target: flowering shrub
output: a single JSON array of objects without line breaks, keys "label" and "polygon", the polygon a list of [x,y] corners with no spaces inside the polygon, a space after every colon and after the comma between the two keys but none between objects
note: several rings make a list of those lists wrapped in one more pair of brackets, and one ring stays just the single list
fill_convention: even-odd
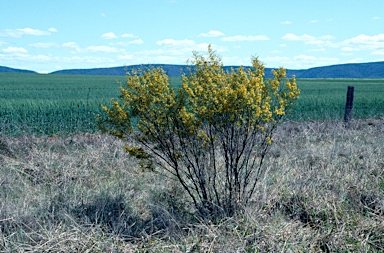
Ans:
[{"label": "flowering shrub", "polygon": [[152,170],[166,173],[176,179],[188,194],[196,209],[202,217],[210,218],[232,215],[241,210],[252,197],[258,182],[263,173],[262,164],[271,142],[274,130],[279,122],[292,106],[300,93],[294,77],[290,80],[286,78],[286,72],[284,68],[273,70],[274,79],[264,80],[264,66],[256,57],[252,61],[252,68],[241,68],[228,72],[224,71],[221,61],[209,45],[207,57],[194,52],[193,67],[190,72],[182,77],[182,87],[176,92],[170,87],[167,74],[160,68],[155,68],[142,72],[135,71],[128,73],[126,86],[121,87],[120,101],[114,100],[110,108],[103,106],[106,115],[98,115],[99,125],[102,130],[127,141],[126,152],[139,159],[142,170]]}]

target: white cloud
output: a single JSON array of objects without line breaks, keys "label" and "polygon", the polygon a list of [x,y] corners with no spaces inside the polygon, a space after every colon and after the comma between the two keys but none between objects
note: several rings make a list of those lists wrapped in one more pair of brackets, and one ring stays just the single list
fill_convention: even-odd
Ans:
[{"label": "white cloud", "polygon": [[270,40],[267,36],[263,35],[249,36],[235,35],[237,36],[225,37],[221,40],[229,42],[244,41],[261,41]]},{"label": "white cloud", "polygon": [[6,29],[2,31],[0,31],[0,36],[5,37],[9,37],[20,38],[24,36],[25,35],[38,36],[42,36],[49,35],[53,32],[57,32],[58,31],[54,28],[51,28],[46,31],[38,30],[40,29],[25,28],[22,28],[18,29]]},{"label": "white cloud", "polygon": [[153,59],[156,62],[161,62],[170,63],[174,62],[179,61],[178,57],[163,55],[161,55]]},{"label": "white cloud", "polygon": [[[197,45],[196,45],[194,50],[200,51],[207,52],[209,44],[210,46],[211,44],[212,49],[217,52],[222,52],[226,51],[226,48],[224,47],[213,44],[205,43],[201,43]],[[191,52],[193,51],[188,51],[190,52],[186,52],[189,53],[191,56]]]},{"label": "white cloud", "polygon": [[300,55],[293,57],[293,60],[299,64],[306,66],[316,67],[319,66],[333,65],[339,63],[340,61],[340,59],[335,57],[317,57],[305,55]]},{"label": "white cloud", "polygon": [[75,50],[70,53],[76,53],[80,52],[80,46],[75,42],[68,42],[61,44],[62,49],[63,48],[68,48],[73,49]]},{"label": "white cloud", "polygon": [[340,63],[360,63],[364,61],[364,59],[362,58],[353,58],[355,59],[350,59],[346,61]]},{"label": "white cloud", "polygon": [[280,23],[284,25],[289,25],[293,23],[290,21],[284,21]]},{"label": "white cloud", "polygon": [[315,37],[305,34],[300,36],[293,34],[287,34],[282,37],[283,40],[294,41],[308,41],[315,40]]},{"label": "white cloud", "polygon": [[79,47],[76,42],[65,42],[67,43],[63,43],[62,46],[62,47],[77,48]]},{"label": "white cloud", "polygon": [[134,40],[125,42],[121,42],[111,43],[108,45],[115,46],[125,46],[123,47],[134,44],[139,45],[144,43],[143,40],[139,39]]},{"label": "white cloud", "polygon": [[49,56],[40,54],[38,55],[30,55],[26,50],[22,50],[18,51],[16,50],[6,55],[0,55],[2,57],[3,57],[8,60],[14,60],[19,61],[36,63],[37,62],[48,62],[54,59],[54,57]]},{"label": "white cloud", "polygon": [[111,53],[115,53],[120,51],[122,51],[114,47],[106,46],[88,46],[85,50],[85,51],[90,52],[100,52]]},{"label": "white cloud", "polygon": [[192,40],[186,40],[188,39],[181,40],[167,39],[163,39],[165,40],[157,41],[156,43],[157,45],[162,46],[191,46],[195,45],[195,42]]},{"label": "white cloud", "polygon": [[124,38],[132,38],[137,37],[135,35],[131,34],[122,34],[121,37]]},{"label": "white cloud", "polygon": [[293,57],[294,60],[303,61],[315,61],[317,58],[313,56],[305,55],[298,55]]},{"label": "white cloud", "polygon": [[133,56],[131,55],[120,55],[116,58],[123,60],[129,60],[133,59]]},{"label": "white cloud", "polygon": [[101,38],[106,39],[114,39],[119,37],[112,32],[107,32],[109,33],[106,33],[102,35],[101,34]]},{"label": "white cloud", "polygon": [[150,56],[150,55],[165,54],[171,50],[155,49],[157,50],[145,50],[136,52],[136,54]]},{"label": "white cloud", "polygon": [[37,43],[29,44],[29,46],[37,48],[46,48],[59,47],[59,44],[58,44],[54,42],[49,42],[45,43]]},{"label": "white cloud", "polygon": [[377,16],[372,17],[373,20],[381,20],[381,17]]},{"label": "white cloud", "polygon": [[384,47],[384,34],[380,34],[371,36],[363,34],[361,34],[357,36],[343,41],[339,44],[344,48],[344,51],[346,47],[348,50],[351,49],[354,51],[370,50],[374,50],[383,49]]},{"label": "white cloud", "polygon": [[345,52],[349,52],[353,51],[353,48],[351,47],[342,47],[341,50]]},{"label": "white cloud", "polygon": [[52,60],[52,57],[45,55],[37,55],[35,56],[29,56],[29,60],[34,61],[43,62],[47,62]]},{"label": "white cloud", "polygon": [[261,60],[267,64],[272,65],[276,65],[277,62],[279,66],[282,65],[286,65],[290,60],[290,58],[286,56],[275,56],[271,57],[263,57],[259,59]]},{"label": "white cloud", "polygon": [[19,47],[10,47],[12,46],[8,47],[4,49],[2,49],[3,52],[8,53],[23,54],[28,53],[28,52],[25,48]]},{"label": "white cloud", "polygon": [[293,34],[290,33],[283,36],[282,39],[288,41],[300,41],[310,45],[316,45],[321,47],[324,46],[335,46],[331,41],[334,37],[330,35],[320,36],[321,37],[316,37],[306,34],[300,35],[300,36]]},{"label": "white cloud", "polygon": [[140,39],[137,39],[135,40],[127,42],[130,44],[143,44],[144,42],[144,41]]},{"label": "white cloud", "polygon": [[320,47],[316,48],[307,50],[307,52],[324,52],[327,50],[323,47]]},{"label": "white cloud", "polygon": [[341,51],[341,55],[350,55],[354,52],[359,51],[368,51],[372,55],[381,55],[381,53],[384,49],[384,34],[371,35],[361,34],[357,36],[350,38],[340,42],[334,42],[334,37],[330,35],[316,37],[306,34],[300,35],[300,36],[293,34],[287,34],[281,38],[287,41],[294,41],[303,42],[304,44],[317,46],[318,47],[308,50],[308,52],[321,51],[325,51],[325,48],[329,47],[332,48],[339,48]]},{"label": "white cloud", "polygon": [[198,36],[201,37],[215,37],[222,36],[225,34],[221,32],[216,30],[211,30],[207,33],[202,33]]},{"label": "white cloud", "polygon": [[302,55],[298,55],[291,57],[283,56],[279,56],[267,57],[260,59],[264,62],[270,66],[283,66],[287,68],[293,69],[308,68],[312,67],[332,65],[340,63],[340,61],[338,58],[328,57],[318,57],[309,55],[305,55],[301,54]]},{"label": "white cloud", "polygon": [[130,54],[124,54],[117,56],[117,59],[124,61],[124,64],[135,64],[152,63],[150,64],[158,63],[181,64],[185,64],[187,57],[180,53],[180,50],[172,50],[174,49],[166,50],[161,49],[159,50],[150,50],[138,51],[134,53]]},{"label": "white cloud", "polygon": [[49,28],[48,31],[52,33],[57,32],[59,31],[55,28]]},{"label": "white cloud", "polygon": [[326,40],[330,40],[334,39],[334,36],[328,35],[324,35],[326,36],[322,36],[317,39]]},{"label": "white cloud", "polygon": [[[143,51],[127,52],[122,53],[116,58],[119,60],[125,62],[122,64],[139,64],[148,63],[153,64],[157,63],[180,64],[186,64],[191,57],[193,51],[201,52],[202,54],[206,54],[208,46],[208,44],[204,43],[198,44],[193,41],[189,40],[180,40],[168,39],[166,40],[158,41],[157,45],[159,45],[158,49],[142,50]],[[217,46],[213,44],[212,47],[216,52],[222,52],[225,48]]]},{"label": "white cloud", "polygon": [[[167,40],[158,41],[156,45],[163,46],[161,50],[149,50],[146,52],[158,52],[159,54],[168,55],[176,55],[180,57],[184,57],[187,58],[191,56],[193,51],[202,52],[207,52],[208,47],[209,43],[202,43],[198,44],[194,41],[185,39],[186,40],[181,40],[165,39]],[[215,45],[216,44],[211,44],[212,48],[217,52],[223,52],[225,48]]]},{"label": "white cloud", "polygon": [[310,20],[310,23],[315,24],[313,23],[318,23],[320,21],[316,20]]},{"label": "white cloud", "polygon": [[16,29],[16,31],[22,34],[26,35],[41,36],[45,35],[49,35],[51,33],[48,31],[42,31],[37,29],[27,28],[23,28],[21,29]]},{"label": "white cloud", "polygon": [[251,59],[250,57],[240,58],[242,57],[233,56],[231,57],[227,56],[223,56],[222,59],[223,63],[228,66],[231,65],[236,66],[234,65],[240,66],[240,65],[244,66],[248,66],[251,65]]},{"label": "white cloud", "polygon": [[67,57],[59,58],[59,60],[64,62],[71,63],[99,63],[104,64],[108,63],[112,63],[115,61],[112,59],[107,57],[103,57],[85,56],[81,56],[83,57],[78,56],[75,56],[71,57]]}]

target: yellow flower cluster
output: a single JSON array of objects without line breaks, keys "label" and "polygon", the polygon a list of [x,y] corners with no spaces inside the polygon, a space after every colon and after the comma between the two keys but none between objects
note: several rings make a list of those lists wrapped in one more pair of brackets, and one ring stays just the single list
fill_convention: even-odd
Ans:
[{"label": "yellow flower cluster", "polygon": [[176,103],[175,97],[175,92],[169,85],[168,77],[161,68],[155,68],[141,73],[135,70],[127,75],[127,87],[121,87],[121,101],[131,109],[133,117],[139,116],[138,128],[145,134],[150,136],[157,131],[162,128],[168,123],[166,122],[170,108],[174,107]]},{"label": "yellow flower cluster", "polygon": [[188,76],[183,74],[182,81],[182,86],[177,93],[170,87],[168,77],[161,68],[155,68],[144,71],[134,71],[127,74],[126,86],[121,87],[120,103],[114,100],[111,108],[103,107],[108,116],[110,125],[116,126],[107,131],[124,139],[125,130],[132,131],[131,120],[137,119],[135,124],[142,133],[149,139],[156,138],[172,130],[175,125],[182,126],[184,132],[190,135],[200,133],[197,137],[203,140],[207,139],[205,132],[200,132],[202,123],[212,125],[218,129],[233,126],[245,129],[245,131],[259,130],[263,131],[263,123],[272,122],[286,114],[286,110],[290,108],[300,93],[294,77],[290,80],[286,79],[286,70],[282,68],[273,71],[273,78],[266,81],[264,77],[264,65],[256,58],[252,58],[252,68],[240,68],[226,72],[220,59],[209,45],[207,57],[194,53],[194,59],[193,63],[195,67]]},{"label": "yellow flower cluster", "polygon": [[[183,76],[183,83],[182,87],[183,91],[188,94],[189,110],[194,113],[196,117],[211,124],[218,121],[227,120],[227,123],[234,123],[238,126],[244,126],[261,121],[266,122],[273,121],[275,116],[283,116],[288,108],[298,96],[300,92],[297,88],[295,78],[291,80],[285,80],[286,70],[282,68],[273,71],[274,78],[265,83],[264,74],[264,66],[256,57],[252,61],[252,65],[253,69],[245,69],[241,67],[237,70],[233,70],[230,72],[225,72],[221,62],[215,55],[210,46],[208,47],[209,55],[207,58],[203,56],[196,54],[194,63],[196,67],[196,71],[188,76]],[[286,84],[286,88],[283,92],[281,85],[284,81]]]}]

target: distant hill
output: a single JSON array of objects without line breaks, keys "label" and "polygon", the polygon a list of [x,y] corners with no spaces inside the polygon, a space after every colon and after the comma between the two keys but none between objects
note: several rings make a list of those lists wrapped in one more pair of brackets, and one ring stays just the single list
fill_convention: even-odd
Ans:
[{"label": "distant hill", "polygon": [[372,62],[370,63],[362,63],[344,64],[327,66],[323,67],[319,67],[311,68],[296,74],[297,78],[384,78],[384,62]]},{"label": "distant hill", "polygon": [[[372,62],[370,63],[361,63],[343,64],[327,66],[296,70],[287,69],[287,76],[295,75],[298,78],[384,78],[384,62]],[[162,67],[169,76],[179,76],[187,71],[188,67],[187,65],[157,64],[144,64],[142,65],[133,65],[121,67],[86,69],[82,69],[62,70],[53,72],[50,74],[72,74],[95,75],[125,75],[127,71],[131,71],[133,69],[145,69],[149,67]],[[267,78],[272,76],[271,72],[272,68],[266,68],[265,73]],[[229,70],[232,68],[236,69],[239,66],[225,66],[224,69]]]},{"label": "distant hill", "polygon": [[61,70],[50,73],[53,74],[70,74],[93,75],[108,75],[125,76],[126,72],[130,72],[134,69],[139,69],[144,70],[151,67],[162,67],[165,72],[166,72],[168,76],[180,76],[187,71],[188,66],[186,65],[159,64],[144,64],[140,65],[134,65],[117,67],[105,68],[83,69],[75,69]]},{"label": "distant hill", "polygon": [[[384,61],[382,62],[356,63],[335,65],[295,70],[287,69],[287,77],[294,75],[298,78],[384,78]],[[169,76],[181,76],[182,73],[187,73],[190,66],[186,65],[160,64],[144,64],[140,65],[135,65],[105,68],[79,69],[73,69],[61,70],[50,73],[51,74],[68,74],[91,75],[99,75],[122,76],[126,75],[126,72],[135,69],[139,69],[143,70],[152,67],[162,67]],[[34,71],[15,69],[0,66],[0,72],[12,72],[35,73]],[[266,68],[265,73],[267,78],[272,77],[271,68]],[[235,69],[240,66],[224,66],[225,70]],[[245,68],[250,68],[249,66]]]},{"label": "distant hill", "polygon": [[[177,77],[182,75],[184,73],[188,73],[188,68],[191,66],[185,65],[159,64],[143,64],[141,65],[134,65],[117,67],[105,68],[83,69],[73,69],[61,70],[50,73],[51,74],[69,74],[92,75],[111,75],[122,76],[126,75],[126,71],[131,71],[134,69],[139,69],[144,70],[153,67],[161,67],[167,74],[169,76]],[[297,75],[307,70],[287,70],[287,76]],[[230,71],[232,68],[237,70],[240,66],[224,66],[225,71]],[[272,68],[266,68],[265,71],[266,77],[272,77],[271,72]],[[248,65],[244,68],[250,68]]]},{"label": "distant hill", "polygon": [[27,70],[19,69],[11,68],[3,66],[0,66],[0,72],[10,72],[25,73],[36,73],[38,72]]}]

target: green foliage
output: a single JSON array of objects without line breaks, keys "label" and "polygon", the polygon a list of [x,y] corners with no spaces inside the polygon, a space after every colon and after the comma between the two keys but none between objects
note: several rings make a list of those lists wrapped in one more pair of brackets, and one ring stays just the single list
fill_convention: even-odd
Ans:
[{"label": "green foliage", "polygon": [[191,199],[200,215],[210,219],[234,214],[242,209],[252,197],[257,183],[263,173],[262,164],[272,140],[272,136],[276,126],[284,115],[289,111],[300,93],[295,78],[288,81],[284,67],[273,71],[274,79],[264,80],[264,66],[256,57],[252,61],[253,70],[241,68],[225,73],[221,60],[209,46],[208,57],[194,53],[194,69],[182,78],[182,85],[177,93],[170,87],[168,77],[160,67],[141,72],[134,71],[128,74],[126,86],[121,87],[120,101],[113,100],[112,107],[103,106],[104,116],[98,115],[100,128],[104,131],[123,139],[128,140],[130,144],[126,148],[129,153],[139,159],[144,166],[158,169],[162,173],[166,173],[178,180]]}]

